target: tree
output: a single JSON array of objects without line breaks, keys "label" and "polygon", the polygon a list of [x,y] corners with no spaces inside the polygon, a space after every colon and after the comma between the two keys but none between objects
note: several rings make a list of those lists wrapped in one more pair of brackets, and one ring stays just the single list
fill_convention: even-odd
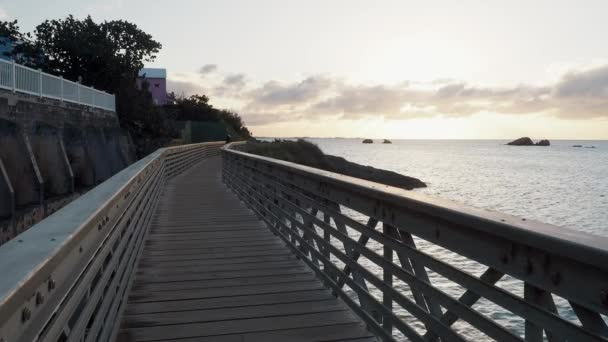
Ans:
[{"label": "tree", "polygon": [[18,20],[12,21],[0,21],[0,45],[4,46],[8,46],[12,49],[3,52],[3,55],[7,57],[12,57],[21,64],[33,67],[37,67],[41,61],[42,56],[42,52],[36,45],[32,43],[32,37],[31,33],[22,33],[18,25]]},{"label": "tree", "polygon": [[95,23],[90,16],[80,20],[71,15],[64,19],[54,20],[47,20],[37,26],[34,32],[36,39],[34,43],[39,50],[44,51],[44,58],[41,67],[45,72],[61,75],[67,79],[75,80],[82,78],[82,84],[113,93],[120,92],[125,84],[124,80],[134,81],[127,84],[134,86],[139,70],[144,67],[144,62],[153,62],[162,46],[159,42],[152,40],[152,36],[139,29],[135,24],[121,20],[105,21],[100,24]]}]

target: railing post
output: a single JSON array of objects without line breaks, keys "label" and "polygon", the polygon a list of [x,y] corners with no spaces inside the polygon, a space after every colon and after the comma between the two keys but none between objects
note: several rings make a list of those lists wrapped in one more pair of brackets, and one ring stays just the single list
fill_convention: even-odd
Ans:
[{"label": "railing post", "polygon": [[42,73],[41,69],[38,69],[38,78],[39,92],[39,96],[42,97]]},{"label": "railing post", "polygon": [[[393,287],[393,276],[392,272],[389,268],[385,267],[383,269],[383,282],[390,287]],[[385,291],[383,291],[382,296],[382,303],[388,310],[393,311],[393,301],[391,295]],[[393,327],[390,315],[385,315],[383,318],[382,325],[383,329],[390,335],[392,336],[392,327]],[[391,247],[384,245],[383,250],[383,257],[388,261],[392,263],[393,261],[393,251]],[[383,223],[383,233],[387,236],[392,228]]]},{"label": "railing post", "polygon": [[62,103],[64,100],[64,81],[63,76],[60,76],[60,96]]},{"label": "railing post", "polygon": [[81,86],[79,81],[77,84],[77,94],[78,96],[77,101],[78,99],[77,103],[80,104],[81,104]]},{"label": "railing post", "polygon": [[16,64],[13,58],[12,63],[12,91],[15,92],[16,92]]}]

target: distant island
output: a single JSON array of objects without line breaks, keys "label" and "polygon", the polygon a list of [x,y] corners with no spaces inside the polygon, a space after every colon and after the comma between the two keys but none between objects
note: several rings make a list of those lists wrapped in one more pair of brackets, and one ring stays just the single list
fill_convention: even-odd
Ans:
[{"label": "distant island", "polygon": [[341,157],[324,154],[318,146],[305,140],[300,139],[296,141],[282,140],[276,140],[272,142],[266,142],[251,140],[241,148],[245,152],[282,160],[313,167],[332,172],[338,173],[408,190],[426,187],[426,184],[417,178],[405,176],[395,172],[358,164],[347,160]]},{"label": "distant island", "polygon": [[505,145],[516,146],[550,146],[550,141],[545,139],[538,141],[540,142],[534,143],[531,138],[527,137],[523,137],[518,139],[517,139],[510,142]]},{"label": "distant island", "polygon": [[373,140],[371,139],[364,139],[362,142],[362,143],[367,144],[373,144]]},{"label": "distant island", "polygon": [[384,139],[383,144],[392,144],[392,141],[388,140],[389,139]]}]

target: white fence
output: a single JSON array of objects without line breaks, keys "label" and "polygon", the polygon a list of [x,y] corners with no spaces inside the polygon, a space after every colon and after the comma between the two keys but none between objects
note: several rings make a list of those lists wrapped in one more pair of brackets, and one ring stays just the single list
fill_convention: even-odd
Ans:
[{"label": "white fence", "polygon": [[8,61],[0,59],[0,88],[59,100],[103,109],[111,111],[115,111],[115,96],[65,79],[14,63],[14,61]]}]

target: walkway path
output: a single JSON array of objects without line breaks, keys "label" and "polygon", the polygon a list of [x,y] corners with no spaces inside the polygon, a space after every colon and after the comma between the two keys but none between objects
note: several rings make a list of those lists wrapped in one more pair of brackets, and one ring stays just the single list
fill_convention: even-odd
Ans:
[{"label": "walkway path", "polygon": [[377,341],[355,315],[320,282],[306,265],[295,257],[287,246],[277,237],[222,184],[221,177],[221,161],[217,157],[205,161],[167,183],[146,241],[119,334],[118,341],[268,341]]}]

